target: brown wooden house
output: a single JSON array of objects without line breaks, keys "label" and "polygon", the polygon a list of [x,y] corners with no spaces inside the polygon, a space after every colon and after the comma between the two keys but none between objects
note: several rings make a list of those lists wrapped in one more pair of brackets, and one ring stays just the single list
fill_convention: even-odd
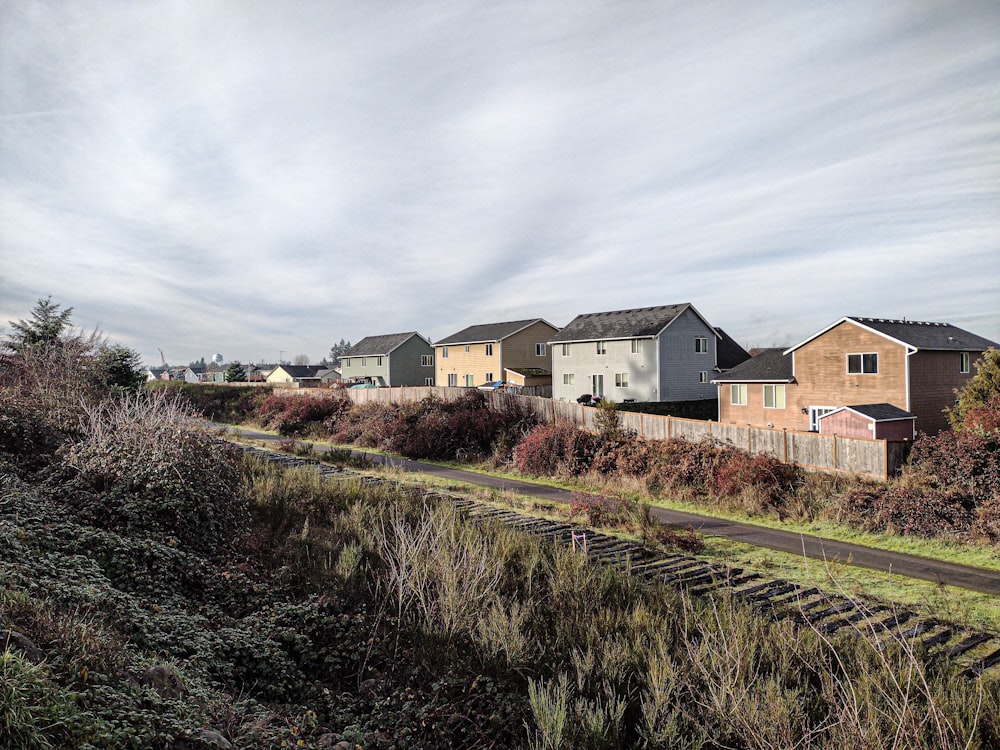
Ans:
[{"label": "brown wooden house", "polygon": [[844,406],[887,404],[916,417],[916,429],[933,435],[949,426],[944,409],[955,404],[955,390],[963,387],[974,374],[974,362],[988,349],[999,344],[948,324],[858,317],[844,317],[788,349],[769,349],[712,380],[719,386],[719,422],[819,431],[819,418]]}]

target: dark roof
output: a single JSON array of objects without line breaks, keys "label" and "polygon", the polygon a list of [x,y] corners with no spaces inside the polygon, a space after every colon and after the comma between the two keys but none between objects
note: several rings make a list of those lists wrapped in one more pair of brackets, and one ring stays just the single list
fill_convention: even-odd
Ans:
[{"label": "dark roof", "polygon": [[845,321],[850,321],[920,350],[968,351],[972,352],[985,351],[991,347],[1000,349],[1000,344],[971,333],[947,323],[928,322],[852,316],[846,316],[786,351],[793,351]]},{"label": "dark roof", "polygon": [[420,336],[419,332],[410,332],[389,334],[365,337],[341,355],[341,358],[364,356],[372,356],[387,355],[414,336]]},{"label": "dark roof", "polygon": [[711,381],[713,382],[793,382],[792,363],[792,356],[784,354],[782,348],[767,348],[762,350],[756,356],[746,360]]},{"label": "dark roof", "polygon": [[478,325],[473,325],[444,338],[436,342],[434,346],[496,342],[500,341],[538,322],[542,322],[557,331],[555,327],[540,318],[533,319]]},{"label": "dark roof", "polygon": [[294,378],[315,378],[320,370],[325,368],[319,365],[279,365],[274,368],[280,367],[289,375]]},{"label": "dark roof", "polygon": [[515,367],[513,368],[505,368],[505,370],[527,377],[540,377],[551,376],[551,372],[543,368],[529,367]]},{"label": "dark roof", "polygon": [[550,341],[556,343],[618,339],[654,337],[688,309],[694,309],[690,303],[677,304],[615,311],[592,313],[578,315]]},{"label": "dark roof", "polygon": [[717,367],[723,371],[728,370],[749,359],[751,355],[744,349],[721,328],[715,327],[715,330],[720,337],[717,343]]},{"label": "dark roof", "polygon": [[888,403],[878,403],[876,404],[854,405],[842,407],[826,414],[821,416],[820,419],[845,409],[853,411],[870,418],[877,422],[902,420],[905,419],[916,419],[916,415]]}]

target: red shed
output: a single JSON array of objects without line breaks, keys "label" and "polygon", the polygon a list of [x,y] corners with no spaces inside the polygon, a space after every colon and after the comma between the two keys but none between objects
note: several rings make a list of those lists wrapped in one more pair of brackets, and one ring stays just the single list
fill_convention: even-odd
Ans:
[{"label": "red shed", "polygon": [[842,437],[869,438],[897,441],[910,441],[914,439],[916,415],[887,403],[846,406],[835,409],[819,418],[819,433],[824,434],[834,434]]}]

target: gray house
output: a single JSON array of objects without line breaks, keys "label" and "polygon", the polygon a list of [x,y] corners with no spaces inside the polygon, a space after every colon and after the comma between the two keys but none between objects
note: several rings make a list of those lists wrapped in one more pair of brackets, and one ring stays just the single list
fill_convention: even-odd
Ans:
[{"label": "gray house", "polygon": [[689,303],[579,315],[551,339],[553,383],[553,399],[576,400],[581,394],[590,394],[620,402],[678,401],[712,399],[717,396],[712,380],[720,366],[720,354],[725,368],[733,366],[736,360],[749,359],[749,355],[723,332],[715,328]]},{"label": "gray house", "polygon": [[417,332],[400,333],[365,337],[340,356],[341,378],[344,382],[370,383],[380,386],[421,386],[434,384],[434,350],[429,340]]}]

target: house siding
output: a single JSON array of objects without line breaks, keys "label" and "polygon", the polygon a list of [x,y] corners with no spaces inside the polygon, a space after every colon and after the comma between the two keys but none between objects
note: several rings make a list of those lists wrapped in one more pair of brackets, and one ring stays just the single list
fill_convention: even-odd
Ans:
[{"label": "house siding", "polygon": [[[382,364],[378,365],[378,355],[368,355],[364,357],[356,356],[341,360],[342,370],[342,379],[346,380],[366,377],[382,384],[389,385],[389,357],[382,354]],[[361,365],[364,359],[365,364]]]},{"label": "house siding", "polygon": [[421,366],[421,356],[434,356],[434,349],[430,344],[419,336],[413,336],[391,352],[389,366],[390,386],[425,386],[425,379],[435,377],[435,369],[433,365]]},{"label": "house siding", "polygon": [[776,384],[785,386],[786,408],[764,408],[764,383],[747,383],[747,402],[745,406],[733,405],[731,401],[731,383],[721,383],[719,387],[718,395],[719,401],[719,422],[742,425],[767,426],[782,429],[808,430],[808,415],[805,416],[805,427],[802,427],[801,407],[792,408],[792,403],[796,402],[795,391],[795,384]]},{"label": "house siding", "polygon": [[[707,370],[709,382],[714,375],[717,361],[717,333],[704,323],[691,309],[687,309],[659,334],[659,391],[648,400],[673,401],[712,399],[716,398],[716,386],[708,382],[699,383],[699,373]],[[694,339],[699,336],[705,337],[707,341],[707,352],[696,353]]]},{"label": "house siding", "polygon": [[[969,373],[960,373],[961,351],[917,351],[911,358],[910,368],[911,400],[909,411],[918,417],[916,424],[917,430],[931,434],[935,434],[949,427],[949,422],[944,411],[946,407],[952,406],[957,398],[954,390],[963,388],[975,374],[976,367],[971,364]],[[973,352],[970,357],[972,364],[982,357],[982,352]]]},{"label": "house siding", "polygon": [[[617,402],[631,399],[641,402],[656,400],[656,341],[650,338],[642,339],[642,352],[633,354],[631,350],[633,338],[605,341],[606,354],[597,354],[597,342],[593,341],[568,343],[568,355],[562,355],[562,344],[556,343],[551,345],[553,399],[571,401],[583,394],[592,392],[592,375],[604,374],[604,396]],[[616,388],[615,383],[615,373],[628,373],[629,388]],[[572,373],[576,381],[571,385],[563,385],[563,375]]]},{"label": "house siding", "polygon": [[[518,369],[526,367],[541,368],[551,372],[552,366],[551,351],[546,342],[559,330],[541,321],[537,321],[521,331],[498,341],[492,342],[493,354],[486,356],[486,343],[468,344],[469,352],[465,351],[467,344],[452,344],[447,346],[449,357],[442,357],[443,346],[434,346],[436,385],[448,386],[448,374],[456,374],[458,386],[464,386],[465,375],[471,374],[476,387],[487,382],[487,375],[492,375],[493,380],[503,379],[504,368]],[[546,344],[545,356],[535,356],[536,343]]]}]

